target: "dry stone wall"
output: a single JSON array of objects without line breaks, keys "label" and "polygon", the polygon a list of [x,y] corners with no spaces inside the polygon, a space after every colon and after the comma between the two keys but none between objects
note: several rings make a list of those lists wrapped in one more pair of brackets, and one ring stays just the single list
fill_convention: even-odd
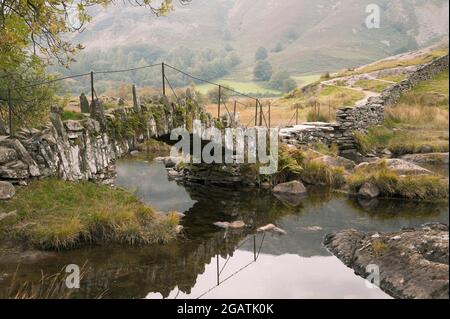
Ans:
[{"label": "dry stone wall", "polygon": [[370,97],[364,105],[353,107],[344,107],[336,110],[336,123],[306,123],[287,128],[280,130],[280,138],[282,142],[295,145],[302,145],[313,144],[319,142],[329,145],[333,143],[337,144],[342,155],[350,155],[356,153],[355,141],[353,135],[353,131],[367,132],[367,129],[376,125],[382,124],[384,120],[384,109],[397,103],[403,93],[409,91],[416,85],[422,82],[433,78],[434,76],[447,69],[449,65],[449,56],[445,55],[419,67],[404,80],[385,89],[379,97]]},{"label": "dry stone wall", "polygon": [[91,110],[92,115],[80,120],[61,120],[61,111],[57,108],[52,109],[49,122],[39,128],[22,129],[12,137],[6,136],[0,136],[0,179],[14,184],[25,185],[29,179],[42,178],[53,176],[67,180],[106,180],[110,174],[115,160],[126,154],[134,148],[136,144],[150,138],[169,134],[173,128],[184,126],[189,127],[193,119],[200,119],[207,126],[212,126],[212,118],[195,100],[187,97],[184,101],[176,104],[169,102],[165,97],[155,101],[148,101],[141,106],[138,111],[133,108],[123,108],[105,112],[101,110]]}]

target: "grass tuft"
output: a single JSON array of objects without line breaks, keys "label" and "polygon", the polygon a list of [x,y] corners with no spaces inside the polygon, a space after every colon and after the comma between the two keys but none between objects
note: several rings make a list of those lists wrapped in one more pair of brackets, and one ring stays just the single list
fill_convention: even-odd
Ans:
[{"label": "grass tuft", "polygon": [[33,182],[26,188],[19,189],[15,197],[3,205],[0,211],[17,211],[17,217],[0,220],[0,237],[7,240],[17,241],[31,247],[47,250],[59,250],[77,247],[86,243],[112,243],[132,245],[163,243],[168,241],[176,236],[176,226],[179,221],[170,216],[166,217],[156,214],[152,208],[144,204],[135,196],[123,190],[95,184],[88,182],[70,182],[53,179],[48,179]]},{"label": "grass tuft", "polygon": [[395,172],[388,169],[386,163],[382,162],[376,167],[359,169],[350,176],[347,180],[350,189],[353,193],[357,193],[362,186],[367,182],[374,184],[379,188],[382,197],[404,198],[414,200],[440,201],[448,198],[449,187],[447,182],[443,181],[440,177],[436,176],[421,175],[401,176]]}]

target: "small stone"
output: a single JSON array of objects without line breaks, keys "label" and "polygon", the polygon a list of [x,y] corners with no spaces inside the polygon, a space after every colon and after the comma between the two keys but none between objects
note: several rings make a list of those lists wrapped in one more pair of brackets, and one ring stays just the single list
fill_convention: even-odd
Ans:
[{"label": "small stone", "polygon": [[15,188],[11,183],[3,181],[0,181],[0,200],[2,200],[11,199],[15,194]]},{"label": "small stone", "polygon": [[17,216],[17,211],[11,211],[13,212],[5,213],[0,214],[0,221],[1,221],[6,218],[10,217],[14,217]]},{"label": "small stone", "polygon": [[317,232],[322,230],[322,227],[318,226],[311,226],[307,227],[304,227],[302,228],[304,231]]},{"label": "small stone", "polygon": [[358,194],[363,197],[370,198],[375,198],[379,196],[380,195],[380,191],[378,187],[374,184],[369,182],[367,182],[363,184],[363,185],[359,190]]}]

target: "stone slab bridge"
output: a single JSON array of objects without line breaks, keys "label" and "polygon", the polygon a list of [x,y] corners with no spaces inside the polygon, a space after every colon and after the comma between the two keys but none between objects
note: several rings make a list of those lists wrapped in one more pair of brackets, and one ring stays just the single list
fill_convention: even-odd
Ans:
[{"label": "stone slab bridge", "polygon": [[225,115],[219,120],[215,119],[198,104],[196,98],[188,89],[184,98],[176,103],[170,101],[164,96],[152,99],[144,99],[133,107],[116,109],[105,111],[98,100],[91,106],[90,114],[83,113],[84,119],[62,121],[60,109],[56,107],[52,108],[48,123],[39,128],[21,129],[12,137],[6,136],[0,136],[0,181],[5,181],[17,185],[26,185],[28,180],[37,178],[56,177],[68,180],[86,180],[103,181],[108,179],[114,169],[113,164],[115,160],[135,149],[136,145],[149,139],[167,136],[173,128],[185,127],[192,132],[192,121],[196,119],[201,120],[204,127],[218,126],[226,127],[231,125],[231,119]]}]

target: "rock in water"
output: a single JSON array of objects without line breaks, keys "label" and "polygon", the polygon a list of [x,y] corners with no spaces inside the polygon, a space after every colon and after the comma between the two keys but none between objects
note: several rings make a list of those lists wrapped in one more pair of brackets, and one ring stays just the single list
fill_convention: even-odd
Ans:
[{"label": "rock in water", "polygon": [[233,222],[218,222],[214,223],[215,226],[226,229],[230,228],[233,229],[237,229],[245,227],[247,225],[242,221],[235,221]]},{"label": "rock in water", "polygon": [[15,188],[11,183],[3,181],[0,181],[0,200],[4,200],[12,198],[15,194]]},{"label": "rock in water", "polygon": [[299,181],[291,181],[291,182],[279,184],[278,185],[274,187],[273,192],[277,194],[296,195],[304,194],[306,193],[306,189],[304,185]]},{"label": "rock in water", "polygon": [[374,184],[369,182],[365,182],[359,190],[358,195],[362,196],[360,197],[371,198],[375,198],[379,196],[380,195],[380,191],[378,187]]},{"label": "rock in water", "polygon": [[258,228],[257,231],[258,232],[270,232],[282,235],[286,235],[288,233],[282,229],[278,227],[273,224],[269,224]]},{"label": "rock in water", "polygon": [[232,228],[236,229],[238,228],[242,228],[246,226],[246,224],[242,221],[235,221],[231,223],[230,223],[229,227]]},{"label": "rock in water", "polygon": [[327,235],[324,242],[325,246],[345,264],[354,270],[357,275],[366,278],[369,274],[368,265],[373,264],[377,265],[380,270],[380,288],[391,296],[398,298],[438,299],[449,299],[449,236],[448,225],[437,223],[434,224],[426,224],[416,229],[406,229],[393,233],[363,233],[353,229],[338,232]]}]

